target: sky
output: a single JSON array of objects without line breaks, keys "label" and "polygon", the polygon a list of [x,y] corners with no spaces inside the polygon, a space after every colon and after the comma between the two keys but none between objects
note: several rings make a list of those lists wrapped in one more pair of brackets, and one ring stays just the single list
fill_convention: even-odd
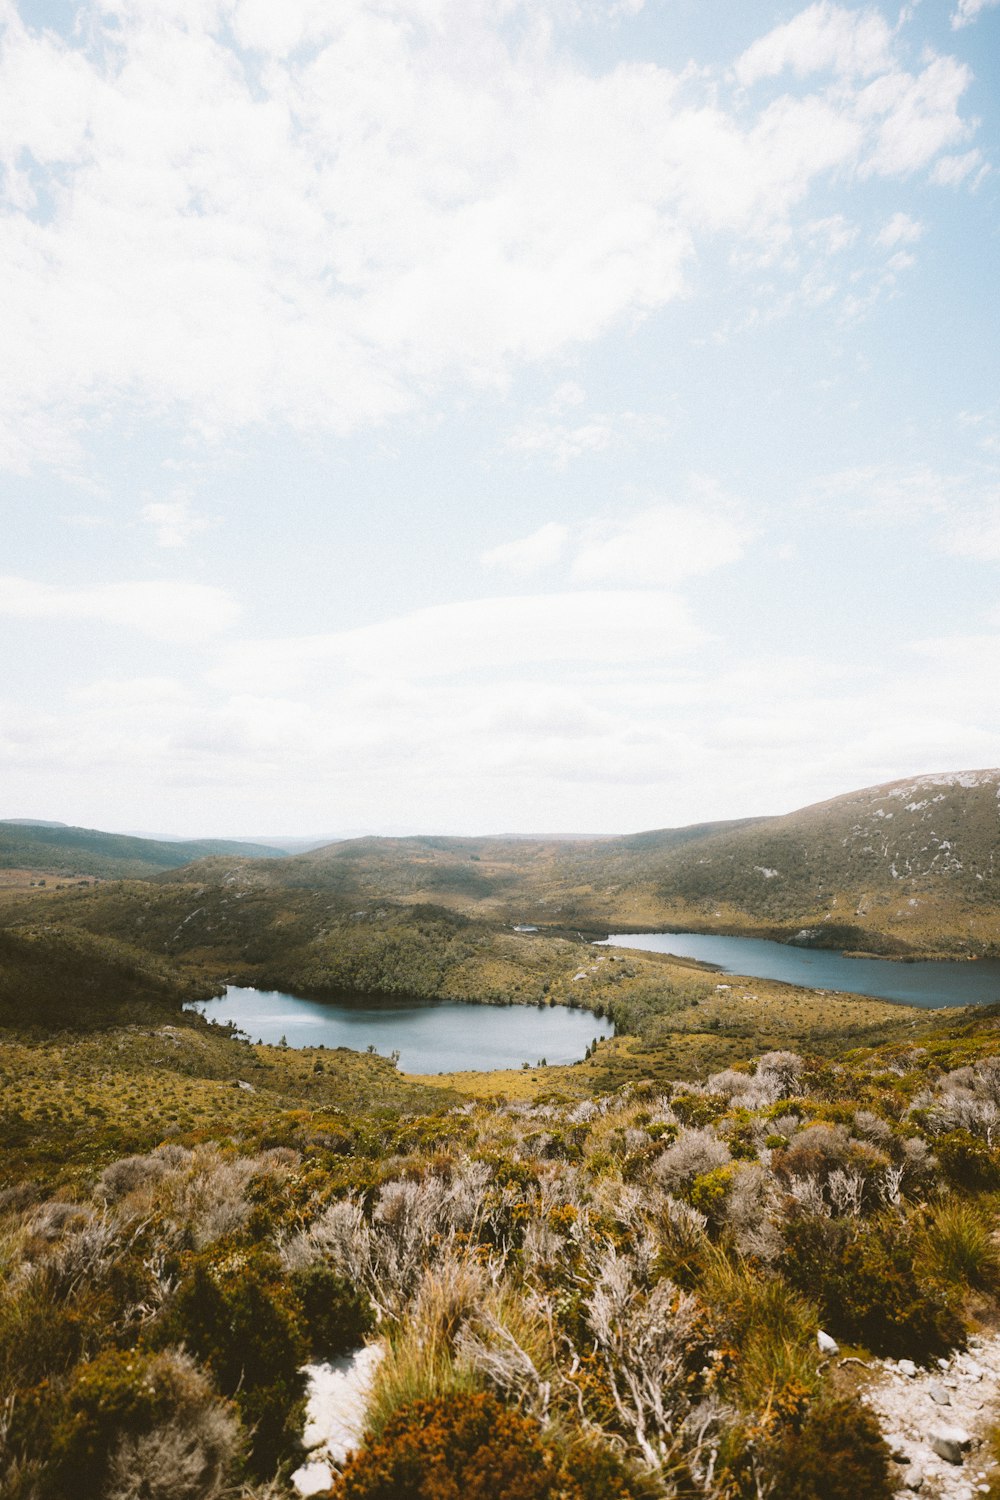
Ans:
[{"label": "sky", "polygon": [[996,0],[924,0],[907,6],[628,0],[0,0],[0,815],[191,836],[618,832],[780,812],[895,777],[1000,765],[1000,6]]}]

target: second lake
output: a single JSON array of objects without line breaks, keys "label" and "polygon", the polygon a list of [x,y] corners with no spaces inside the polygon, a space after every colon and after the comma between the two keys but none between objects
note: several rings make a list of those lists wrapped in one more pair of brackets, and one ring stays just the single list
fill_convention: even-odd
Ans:
[{"label": "second lake", "polygon": [[801,948],[768,940],[696,933],[620,933],[611,935],[607,943],[622,947],[673,954],[717,965],[724,973],[778,980],[805,988],[852,993],[930,1008],[1000,1003],[1000,960],[911,962],[847,957],[836,951]]},{"label": "second lake", "polygon": [[591,1012],[561,1006],[500,1006],[450,1002],[389,1001],[375,1002],[369,997],[333,1002],[306,999],[279,992],[230,985],[223,997],[191,1007],[215,1022],[233,1022],[254,1041],[298,1047],[346,1047],[362,1052],[372,1047],[384,1057],[398,1051],[401,1071],[420,1074],[517,1068],[526,1063],[568,1064],[583,1058],[591,1041],[614,1034],[612,1022],[596,1018]]}]

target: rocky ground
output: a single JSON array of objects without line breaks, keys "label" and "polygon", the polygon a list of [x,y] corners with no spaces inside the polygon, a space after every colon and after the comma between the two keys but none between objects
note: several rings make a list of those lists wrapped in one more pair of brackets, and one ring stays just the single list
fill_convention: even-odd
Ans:
[{"label": "rocky ground", "polygon": [[366,1403],[374,1376],[384,1351],[382,1344],[372,1343],[350,1355],[305,1367],[307,1378],[307,1409],[303,1443],[309,1458],[291,1477],[295,1488],[302,1498],[326,1492],[332,1484],[334,1470],[360,1442],[364,1431]]},{"label": "rocky ground", "polygon": [[987,1493],[999,1467],[983,1437],[985,1429],[996,1420],[1000,1378],[1000,1335],[971,1336],[967,1350],[924,1370],[906,1360],[877,1362],[862,1395],[877,1415],[899,1471],[898,1495],[925,1500],[972,1500]]}]

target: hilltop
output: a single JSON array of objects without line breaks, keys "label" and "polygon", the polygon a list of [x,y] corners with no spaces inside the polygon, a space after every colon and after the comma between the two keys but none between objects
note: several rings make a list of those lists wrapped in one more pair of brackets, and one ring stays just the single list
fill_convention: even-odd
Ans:
[{"label": "hilltop", "polygon": [[213,859],[164,877],[264,890],[314,889],[345,906],[380,901],[432,905],[503,924],[531,923],[548,930],[668,927],[756,933],[828,946],[886,952],[1000,952],[1000,769],[920,776],[857,791],[778,817],[701,824],[600,839],[557,840],[423,837],[349,839],[280,862]]},{"label": "hilltop", "polygon": [[34,872],[57,878],[116,878],[149,876],[211,856],[236,856],[246,859],[283,857],[284,851],[276,846],[246,844],[233,840],[206,839],[179,841],[149,839],[52,822],[13,819],[0,821],[0,870]]}]

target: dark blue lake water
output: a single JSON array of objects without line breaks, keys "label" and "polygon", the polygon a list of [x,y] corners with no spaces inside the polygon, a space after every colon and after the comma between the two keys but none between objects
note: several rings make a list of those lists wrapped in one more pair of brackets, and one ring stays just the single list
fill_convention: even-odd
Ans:
[{"label": "dark blue lake water", "polygon": [[370,1046],[385,1057],[398,1049],[403,1072],[426,1073],[514,1068],[544,1059],[550,1064],[567,1064],[581,1059],[593,1038],[613,1035],[613,1024],[586,1011],[560,1006],[499,1006],[441,1002],[389,1001],[374,1003],[369,996],[339,1003],[305,999],[278,992],[229,985],[225,997],[193,1006],[212,1021],[232,1021],[254,1040],[277,1045],[283,1038],[291,1047],[344,1046],[363,1052]]},{"label": "dark blue lake water", "polygon": [[798,948],[768,940],[694,933],[644,934],[613,934],[607,941],[617,946],[666,953],[699,959],[719,966],[726,973],[779,980],[803,987],[852,993],[925,1007],[960,1006],[1000,1002],[1000,960],[908,962],[846,957],[838,952]]}]

